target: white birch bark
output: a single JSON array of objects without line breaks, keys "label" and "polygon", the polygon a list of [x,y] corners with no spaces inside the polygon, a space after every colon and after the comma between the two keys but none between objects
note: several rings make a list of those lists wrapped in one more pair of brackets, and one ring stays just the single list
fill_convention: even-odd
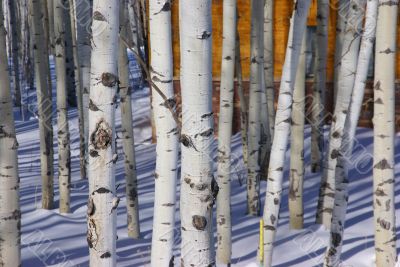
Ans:
[{"label": "white birch bark", "polygon": [[369,0],[367,4],[365,24],[360,49],[357,66],[357,70],[348,115],[346,119],[341,149],[336,168],[336,181],[334,207],[333,207],[330,241],[329,246],[325,255],[324,267],[337,266],[340,264],[340,258],[342,247],[346,212],[348,201],[348,172],[350,168],[351,158],[356,130],[364,96],[365,86],[367,79],[369,65],[375,40],[375,35],[377,12],[378,0]]},{"label": "white birch bark", "polygon": [[[132,111],[131,96],[132,88],[129,83],[129,63],[127,53],[127,49],[121,40],[119,43],[119,63],[118,68],[120,85],[121,129],[123,145],[124,163],[126,187],[127,214],[128,236],[134,238],[140,238],[139,212],[139,207],[138,203],[136,161],[135,155],[134,138]],[[125,13],[126,9],[124,0],[120,0],[120,35],[126,38],[127,32],[127,17],[125,17]]]},{"label": "white birch bark", "polygon": [[348,13],[342,49],[341,66],[339,76],[339,86],[337,94],[337,99],[330,130],[328,150],[325,156],[317,209],[316,219],[316,223],[323,224],[326,228],[330,228],[334,203],[335,187],[335,173],[338,156],[339,157],[345,123],[349,108],[351,96],[354,84],[360,45],[361,28],[365,10],[365,0],[350,0],[351,7]]},{"label": "white birch bark", "polygon": [[263,43],[263,31],[261,30],[263,25],[260,14],[263,9],[263,1],[251,0],[251,54],[250,77],[249,107],[248,126],[248,163],[247,192],[247,213],[250,215],[258,215],[260,212],[259,185],[260,181],[260,158],[261,124],[261,113],[260,115],[262,94],[264,93],[264,88],[261,88],[262,85],[263,51],[262,47]]},{"label": "white birch bark", "polygon": [[283,169],[285,161],[285,153],[288,145],[291,122],[291,115],[293,99],[292,98],[294,83],[301,50],[302,41],[306,26],[306,22],[311,0],[296,0],[290,24],[290,28],[288,41],[282,75],[276,115],[274,135],[271,153],[274,156],[270,158],[266,197],[265,201],[263,218],[264,222],[264,266],[271,266],[272,262],[273,243],[275,238],[282,192]]},{"label": "white birch bark", "polygon": [[[172,266],[173,262],[173,254],[175,219],[176,189],[177,170],[179,146],[179,132],[178,127],[164,99],[153,88],[152,97],[152,102],[155,122],[157,142],[156,172],[155,177],[155,194],[153,224],[152,249],[151,254],[151,265],[155,267],[162,266]],[[167,98],[170,105],[175,106],[175,101],[173,83],[173,58],[171,26],[171,0],[160,1],[156,0],[149,1],[149,11],[151,55],[151,79]]]},{"label": "white birch bark", "polygon": [[58,139],[58,166],[59,190],[60,196],[59,207],[60,213],[70,213],[70,186],[71,178],[70,161],[71,163],[70,154],[69,133],[67,107],[67,93],[65,53],[65,46],[64,5],[65,0],[56,0],[54,4],[54,38],[53,42],[55,46],[56,79],[57,95],[57,117],[58,133],[57,131]]},{"label": "white birch bark", "polygon": [[237,13],[236,0],[223,0],[223,33],[222,56],[221,75],[220,98],[220,104],[218,138],[218,154],[217,183],[219,186],[219,192],[217,198],[217,252],[217,261],[223,264],[230,264],[232,251],[231,234],[232,229],[231,224],[231,203],[230,199],[231,191],[231,179],[230,175],[232,124],[233,120],[233,109],[235,65],[236,31],[236,19]]},{"label": "white birch bark", "polygon": [[395,138],[395,81],[396,59],[396,41],[398,25],[398,0],[379,0],[376,34],[375,65],[374,90],[374,115],[373,119],[374,127],[374,166],[373,171],[374,209],[375,243],[376,266],[394,266],[397,260],[396,243],[396,227],[394,185],[394,152],[395,146],[394,142]]},{"label": "white birch bark", "polygon": [[11,92],[10,82],[8,70],[8,64],[6,48],[6,34],[3,17],[3,1],[0,0],[0,81],[1,83],[0,98],[0,176],[2,181],[0,185],[0,194],[1,198],[0,205],[0,265],[5,267],[20,266],[21,262],[20,247],[20,238],[21,214],[19,200],[19,188],[18,165],[17,155],[18,143],[16,137],[14,122]]},{"label": "white birch bark", "polygon": [[324,139],[324,116],[326,107],[325,102],[326,86],[327,64],[328,34],[329,10],[330,9],[329,0],[318,0],[317,5],[317,30],[316,34],[317,38],[315,70],[315,82],[313,88],[313,97],[311,117],[311,172],[317,172],[321,170],[322,166]]},{"label": "white birch bark", "polygon": [[93,0],[93,16],[92,29],[94,46],[92,51],[90,103],[89,110],[89,131],[90,135],[89,152],[89,194],[87,216],[88,214],[88,225],[87,240],[89,247],[91,267],[116,266],[116,214],[119,201],[115,192],[115,173],[114,166],[117,156],[115,149],[115,109],[118,80],[117,74],[118,60],[119,5],[119,1]]},{"label": "white birch bark", "polygon": [[296,76],[293,93],[293,102],[291,120],[292,118],[291,137],[290,172],[289,177],[289,200],[290,222],[290,227],[293,229],[303,229],[303,189],[304,167],[304,147],[305,101],[306,64],[306,41],[307,35],[305,32],[303,39]]},{"label": "white birch bark", "polygon": [[54,17],[55,19],[54,12],[54,0],[46,0],[47,11],[48,15],[48,19],[49,27],[48,26],[49,34],[49,48],[50,54],[54,54],[54,46],[55,48],[54,37],[55,34],[54,29]]},{"label": "white birch bark", "polygon": [[[182,162],[180,210],[181,216],[181,266],[208,266],[214,264],[213,250],[214,242],[212,236],[212,209],[217,185],[213,177],[213,167],[212,144],[214,138],[212,104],[212,73],[211,66],[212,62],[211,39],[212,32],[211,21],[211,0],[179,0],[180,14],[181,77],[182,109],[182,132],[181,136]],[[192,22],[196,17],[196,23]]]},{"label": "white birch bark", "polygon": [[52,105],[48,80],[49,75],[48,54],[46,44],[44,41],[43,43],[44,33],[42,9],[44,0],[30,0],[31,5],[32,27],[32,33],[31,35],[33,43],[34,54],[35,76],[38,106],[39,128],[40,142],[41,164],[42,188],[42,208],[47,209],[53,209],[53,186],[53,141],[52,116]]}]

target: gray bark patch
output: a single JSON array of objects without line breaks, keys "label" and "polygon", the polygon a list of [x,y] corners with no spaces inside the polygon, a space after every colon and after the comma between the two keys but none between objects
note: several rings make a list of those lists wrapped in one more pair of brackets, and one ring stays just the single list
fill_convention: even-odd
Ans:
[{"label": "gray bark patch", "polygon": [[93,20],[102,21],[106,21],[106,19],[103,14],[102,15],[99,11],[95,11],[93,14]]}]

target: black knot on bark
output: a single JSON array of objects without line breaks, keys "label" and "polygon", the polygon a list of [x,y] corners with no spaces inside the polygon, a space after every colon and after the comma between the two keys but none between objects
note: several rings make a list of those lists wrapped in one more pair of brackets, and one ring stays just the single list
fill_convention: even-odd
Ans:
[{"label": "black knot on bark", "polygon": [[102,119],[99,123],[97,123],[95,131],[92,133],[91,138],[91,142],[95,148],[96,149],[106,149],[111,145],[112,139],[112,131],[108,123]]}]

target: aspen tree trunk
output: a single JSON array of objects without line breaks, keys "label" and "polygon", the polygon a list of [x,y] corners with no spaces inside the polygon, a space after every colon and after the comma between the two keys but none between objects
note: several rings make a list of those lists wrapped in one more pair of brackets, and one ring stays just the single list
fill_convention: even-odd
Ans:
[{"label": "aspen tree trunk", "polygon": [[264,253],[265,257],[264,266],[271,266],[272,260],[273,243],[275,238],[279,212],[282,190],[283,169],[285,162],[285,153],[288,145],[291,122],[291,114],[293,101],[292,96],[295,78],[301,51],[302,41],[306,27],[306,22],[311,0],[297,0],[295,3],[290,25],[290,29],[281,81],[280,90],[276,115],[274,135],[271,153],[274,156],[270,158],[266,197],[265,201],[263,218],[264,220]]},{"label": "aspen tree trunk", "polygon": [[235,61],[235,65],[237,81],[238,85],[237,86],[237,90],[239,98],[240,103],[240,107],[241,113],[240,112],[241,130],[241,135],[243,155],[243,159],[245,167],[247,168],[248,158],[248,138],[247,134],[248,124],[248,106],[246,98],[244,95],[242,68],[240,52],[240,40],[239,33],[240,32],[236,31],[236,38]]},{"label": "aspen tree trunk", "polygon": [[50,61],[49,57],[50,53],[50,42],[49,16],[47,4],[47,0],[41,0],[41,9],[43,17],[42,19],[43,23],[44,31],[44,40],[46,51],[46,56],[45,58],[47,68],[48,66],[47,74],[48,72],[47,79],[48,87],[50,99],[52,99],[52,88],[53,90],[52,84],[52,80],[50,66]]},{"label": "aspen tree trunk", "polygon": [[274,102],[275,98],[274,87],[274,39],[273,30],[274,22],[273,24],[274,16],[274,0],[265,0],[264,7],[264,75],[265,87],[267,99],[268,112],[269,120],[270,136],[273,137],[274,133],[275,115],[275,108]]},{"label": "aspen tree trunk", "polygon": [[[208,266],[214,264],[213,249],[214,241],[211,235],[212,231],[212,209],[217,187],[217,184],[213,177],[213,163],[212,148],[213,138],[212,87],[212,73],[211,69],[212,55],[211,0],[180,0],[179,4],[180,10],[180,31],[181,65],[182,118],[182,132],[181,136],[182,162],[180,210],[181,216],[181,266]],[[197,23],[193,23],[193,18],[197,19]]]},{"label": "aspen tree trunk", "polygon": [[258,215],[260,212],[259,186],[260,176],[260,166],[259,162],[261,133],[261,113],[260,115],[262,93],[264,92],[261,81],[262,77],[263,51],[262,46],[263,40],[261,28],[263,24],[260,15],[261,10],[263,10],[263,1],[251,0],[251,55],[250,78],[249,108],[248,143],[248,167],[247,190],[247,211],[249,215]]},{"label": "aspen tree trunk", "polygon": [[[127,214],[128,236],[134,238],[140,238],[139,215],[138,197],[137,188],[137,181],[136,164],[134,144],[134,138],[132,114],[131,94],[132,88],[129,84],[129,64],[126,47],[120,40],[119,45],[119,63],[118,68],[120,80],[121,116],[121,128],[123,144],[124,162],[126,187],[127,207]],[[120,35],[126,38],[127,32],[127,19],[125,15],[126,8],[123,0],[120,0]]]},{"label": "aspen tree trunk", "polygon": [[38,105],[39,128],[40,140],[41,165],[42,187],[42,208],[47,209],[53,209],[53,199],[54,195],[53,190],[53,140],[52,117],[52,106],[48,80],[49,75],[48,54],[46,44],[43,40],[44,34],[42,8],[43,0],[30,0],[32,16],[32,37],[34,53],[35,74]]},{"label": "aspen tree trunk", "polygon": [[289,200],[290,222],[291,229],[303,229],[303,189],[304,167],[304,147],[305,101],[306,64],[306,44],[307,34],[305,33],[303,38],[301,51],[298,64],[295,83],[294,84],[292,113],[291,142],[290,167],[289,184]]},{"label": "aspen tree trunk", "polygon": [[374,93],[374,164],[373,173],[374,207],[375,241],[376,266],[394,266],[397,260],[396,245],[396,231],[394,185],[394,150],[395,146],[394,142],[395,124],[395,93],[396,45],[396,34],[398,27],[398,8],[399,1],[379,0],[376,34]]},{"label": "aspen tree trunk", "polygon": [[129,17],[130,27],[132,35],[133,46],[136,51],[141,51],[139,50],[138,41],[138,37],[137,20],[135,11],[136,9],[135,4],[136,6],[137,1],[135,0],[127,0],[128,2],[128,7]]},{"label": "aspen tree trunk", "polygon": [[19,62],[18,58],[19,48],[18,28],[17,17],[16,12],[17,14],[16,4],[14,0],[8,0],[10,15],[10,22],[12,47],[12,52],[13,72],[13,76],[12,74],[14,89],[14,95],[15,99],[14,99],[16,107],[21,107],[21,94],[19,70]]},{"label": "aspen tree trunk", "polygon": [[218,171],[217,182],[219,186],[219,191],[217,199],[217,253],[217,262],[224,264],[230,264],[232,251],[231,234],[232,229],[231,224],[231,202],[230,198],[231,192],[231,179],[230,175],[232,124],[233,120],[233,108],[235,65],[236,31],[236,19],[237,15],[236,4],[236,0],[223,0],[223,34],[222,55],[221,76],[220,99],[220,105],[218,137]]},{"label": "aspen tree trunk", "polygon": [[84,131],[85,127],[83,101],[83,94],[82,79],[80,65],[80,61],[78,53],[77,37],[76,32],[76,19],[75,15],[76,13],[74,10],[76,9],[75,0],[69,0],[71,23],[71,28],[73,33],[72,36],[73,58],[74,64],[74,72],[76,92],[77,102],[78,117],[79,129],[79,140],[80,162],[80,170],[81,178],[83,179],[87,178],[86,171],[85,155],[86,156],[85,142],[86,137]]},{"label": "aspen tree trunk", "polygon": [[91,267],[106,266],[110,267],[116,265],[116,215],[119,199],[116,195],[114,165],[117,158],[115,143],[115,109],[118,80],[118,43],[119,21],[119,1],[93,0],[93,16],[92,29],[94,46],[92,51],[91,72],[91,82],[89,116],[89,130],[90,134],[89,153],[89,194],[87,216],[88,214],[88,225],[87,240],[89,247]]},{"label": "aspen tree trunk", "polygon": [[77,33],[72,33],[71,22],[72,18],[70,15],[70,10],[74,8],[69,5],[69,0],[64,2],[65,7],[64,9],[65,15],[64,13],[65,23],[65,54],[66,66],[67,88],[67,92],[68,102],[69,106],[73,107],[77,107],[77,99],[75,79],[75,68],[73,56],[73,52],[72,35]]},{"label": "aspen tree trunk", "polygon": [[21,215],[19,200],[19,188],[18,165],[17,155],[18,143],[16,137],[14,122],[11,92],[10,82],[8,70],[8,62],[6,48],[6,33],[4,25],[3,12],[3,1],[0,0],[0,80],[2,88],[0,92],[0,176],[2,179],[0,186],[0,193],[2,200],[0,203],[0,253],[1,265],[5,267],[20,266],[21,262],[20,247],[20,237]]},{"label": "aspen tree trunk", "polygon": [[48,17],[48,26],[49,36],[49,52],[50,54],[54,54],[55,43],[54,42],[55,38],[54,23],[55,16],[54,15],[54,0],[46,0],[47,11]]},{"label": "aspen tree trunk", "polygon": [[171,26],[171,2],[168,0],[161,1],[155,0],[149,0],[151,56],[151,64],[152,68],[151,75],[153,81],[169,100],[166,104],[164,100],[153,88],[152,99],[157,139],[157,148],[155,190],[151,260],[151,265],[155,267],[162,266],[172,266],[173,260],[173,254],[175,219],[176,187],[177,172],[179,145],[179,132],[178,127],[170,111],[167,106],[167,104],[175,105],[173,82],[173,60]]},{"label": "aspen tree trunk", "polygon": [[61,213],[70,213],[70,184],[71,180],[70,161],[70,146],[68,121],[67,106],[66,70],[65,55],[65,28],[64,23],[65,21],[63,3],[64,5],[65,0],[56,0],[54,4],[54,28],[55,32],[54,36],[56,72],[57,82],[57,114],[58,136],[58,169],[59,181],[60,201],[59,208]]},{"label": "aspen tree trunk", "polygon": [[367,4],[365,24],[357,65],[357,70],[348,115],[346,119],[340,153],[341,155],[338,159],[336,170],[336,182],[334,206],[332,216],[330,243],[325,256],[324,266],[338,266],[340,263],[340,258],[343,240],[343,233],[344,229],[346,212],[348,201],[348,172],[351,167],[350,163],[357,126],[363,100],[369,65],[370,59],[372,55],[372,51],[375,40],[375,34],[378,0],[369,0]]},{"label": "aspen tree trunk", "polygon": [[317,31],[316,35],[317,40],[316,53],[315,80],[313,88],[313,97],[311,119],[311,172],[317,172],[321,170],[322,166],[324,139],[324,116],[326,107],[325,104],[326,84],[327,64],[328,33],[329,9],[329,0],[318,0],[317,5]]},{"label": "aspen tree trunk", "polygon": [[334,204],[335,186],[335,173],[338,156],[339,157],[345,123],[350,103],[351,95],[353,89],[360,45],[360,37],[362,22],[364,16],[365,0],[350,0],[351,7],[349,10],[344,36],[340,71],[339,76],[339,86],[337,94],[337,99],[330,131],[329,148],[325,156],[324,166],[321,183],[317,208],[316,221],[317,224],[323,224],[326,228],[330,228],[333,208]]}]

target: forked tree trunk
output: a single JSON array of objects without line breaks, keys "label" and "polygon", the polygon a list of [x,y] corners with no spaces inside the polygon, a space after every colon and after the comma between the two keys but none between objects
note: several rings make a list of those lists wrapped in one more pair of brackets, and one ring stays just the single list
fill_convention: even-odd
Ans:
[{"label": "forked tree trunk", "polygon": [[248,163],[247,192],[247,213],[254,216],[259,215],[260,211],[259,185],[260,181],[260,164],[259,160],[260,154],[261,126],[261,113],[260,115],[262,94],[264,93],[264,88],[261,88],[262,84],[263,51],[262,47],[263,45],[262,30],[263,23],[262,16],[259,15],[263,9],[263,1],[253,0],[251,2],[251,54],[250,77],[249,108],[248,143]]},{"label": "forked tree trunk", "polygon": [[0,204],[0,253],[1,265],[5,267],[20,266],[21,261],[20,248],[20,232],[21,214],[19,200],[19,188],[18,165],[17,155],[18,143],[16,137],[14,122],[10,82],[8,70],[8,62],[6,48],[6,32],[4,27],[3,12],[3,1],[0,0],[0,82],[1,84],[0,97],[0,177],[1,175],[0,194],[2,197]]},{"label": "forked tree trunk", "polygon": [[395,163],[394,159],[395,139],[395,81],[396,59],[396,34],[398,27],[398,0],[380,0],[378,10],[376,37],[374,91],[374,163],[373,174],[374,208],[375,244],[376,266],[394,266],[397,260],[396,245],[396,219],[395,215],[394,176],[394,169]]},{"label": "forked tree trunk", "polygon": [[333,208],[334,204],[335,186],[335,173],[338,156],[339,157],[345,123],[350,103],[351,95],[353,89],[360,45],[360,37],[366,2],[363,0],[351,0],[346,27],[344,36],[340,71],[339,76],[339,86],[337,94],[337,99],[330,130],[329,148],[325,156],[325,159],[317,208],[316,223],[323,224],[326,228],[330,228]]},{"label": "forked tree trunk", "polygon": [[[160,266],[167,266],[173,264],[173,255],[175,220],[176,186],[179,145],[179,132],[178,127],[174,119],[163,98],[153,88],[152,99],[157,139],[157,146],[155,190],[151,260],[151,265],[155,267]],[[168,0],[161,1],[155,0],[149,1],[150,26],[151,60],[152,71],[151,74],[152,80],[168,99],[169,104],[175,106],[175,101],[173,83],[173,60],[171,26],[171,12],[169,6],[172,3]]]},{"label": "forked tree trunk", "polygon": [[[121,106],[121,129],[123,145],[125,178],[126,184],[127,214],[128,236],[134,238],[140,238],[139,213],[137,186],[137,178],[135,152],[134,141],[131,98],[132,88],[129,83],[129,63],[127,53],[127,49],[121,40],[119,43],[119,65],[118,69],[119,73]],[[124,0],[120,0],[120,35],[126,38],[127,34],[127,26],[128,22],[125,13],[126,9]]]},{"label": "forked tree trunk", "polygon": [[337,186],[335,189],[335,197],[332,218],[330,241],[329,246],[325,255],[325,260],[324,265],[327,267],[340,265],[340,258],[343,241],[343,234],[345,223],[345,219],[348,200],[348,172],[351,167],[351,158],[356,130],[359,117],[363,101],[365,86],[367,79],[369,64],[375,40],[375,35],[376,23],[378,0],[369,0],[367,4],[365,25],[358,59],[357,68],[352,96],[348,114],[345,124],[343,138],[341,146],[340,155],[337,163],[335,177]]},{"label": "forked tree trunk", "polygon": [[315,70],[315,80],[313,90],[313,96],[311,116],[311,172],[316,172],[321,170],[322,166],[324,139],[324,118],[326,106],[325,105],[326,84],[327,66],[327,59],[328,37],[329,5],[329,0],[318,0],[317,5],[317,31],[316,35],[317,40]]},{"label": "forked tree trunk", "polygon": [[221,76],[220,99],[220,105],[218,137],[218,171],[217,182],[219,186],[219,191],[217,199],[217,245],[217,261],[223,264],[230,264],[232,251],[231,234],[232,229],[231,226],[231,179],[230,175],[231,159],[231,140],[232,134],[234,85],[236,36],[236,0],[223,0],[223,34],[222,55]]},{"label": "forked tree trunk", "polygon": [[290,222],[290,227],[293,229],[303,229],[303,189],[304,167],[304,147],[305,101],[306,55],[306,44],[307,34],[305,33],[303,38],[301,51],[296,75],[296,79],[294,84],[292,113],[291,142],[289,188],[289,200]]},{"label": "forked tree trunk", "polygon": [[48,54],[46,44],[43,40],[44,36],[43,17],[42,13],[43,0],[31,0],[32,24],[32,33],[31,35],[33,43],[34,55],[35,73],[37,97],[38,107],[39,127],[40,143],[41,163],[42,189],[42,208],[47,209],[53,209],[53,140],[52,117],[52,105],[48,80],[49,75]]},{"label": "forked tree trunk", "polygon": [[60,213],[70,213],[70,189],[71,175],[70,164],[71,160],[70,155],[70,146],[68,122],[66,77],[65,50],[64,4],[65,0],[56,0],[54,4],[54,26],[55,32],[54,36],[55,52],[56,74],[57,81],[56,85],[57,89],[57,109],[58,141],[58,168],[59,182],[60,202],[59,207]]},{"label": "forked tree trunk", "polygon": [[114,165],[117,158],[115,143],[115,109],[118,80],[118,43],[119,21],[119,1],[93,0],[93,20],[92,29],[94,46],[92,51],[90,103],[89,109],[89,130],[90,134],[89,153],[89,194],[87,215],[88,225],[87,240],[89,247],[91,267],[116,266],[116,215],[119,199],[116,195]]},{"label": "forked tree trunk", "polygon": [[18,31],[17,14],[16,16],[17,10],[17,6],[15,2],[15,0],[8,0],[10,15],[10,22],[11,34],[12,48],[13,76],[12,74],[14,89],[14,95],[15,99],[14,100],[15,104],[17,107],[21,107],[21,92],[19,72],[19,62],[18,58],[19,54],[19,44]]},{"label": "forked tree trunk", "polygon": [[80,66],[80,59],[78,54],[78,50],[76,30],[76,19],[75,14],[76,4],[74,0],[69,0],[71,23],[71,28],[73,33],[72,36],[73,58],[74,62],[74,72],[76,92],[77,101],[78,119],[79,127],[78,125],[79,133],[79,145],[80,167],[80,172],[82,180],[87,178],[86,171],[86,159],[85,161],[86,154],[85,143],[87,138],[84,131],[85,127],[83,101],[83,95],[82,78]]},{"label": "forked tree trunk", "polygon": [[293,101],[292,96],[295,78],[301,51],[302,41],[306,26],[306,22],[311,0],[296,0],[290,24],[290,29],[281,81],[286,81],[281,83],[276,116],[274,135],[271,153],[274,156],[270,158],[266,197],[265,201],[263,218],[264,222],[264,266],[271,266],[272,260],[273,243],[275,238],[282,192],[283,169],[285,164],[285,153],[288,145],[291,122],[291,114]]},{"label": "forked tree trunk", "polygon": [[[212,231],[212,209],[217,185],[213,177],[213,165],[212,146],[214,138],[212,104],[212,73],[211,69],[212,53],[211,0],[179,0],[180,26],[182,110],[181,159],[182,163],[180,208],[181,218],[181,266],[207,266],[215,264],[213,252],[214,241],[211,235]],[[193,18],[196,18],[197,23],[193,23]]]}]

